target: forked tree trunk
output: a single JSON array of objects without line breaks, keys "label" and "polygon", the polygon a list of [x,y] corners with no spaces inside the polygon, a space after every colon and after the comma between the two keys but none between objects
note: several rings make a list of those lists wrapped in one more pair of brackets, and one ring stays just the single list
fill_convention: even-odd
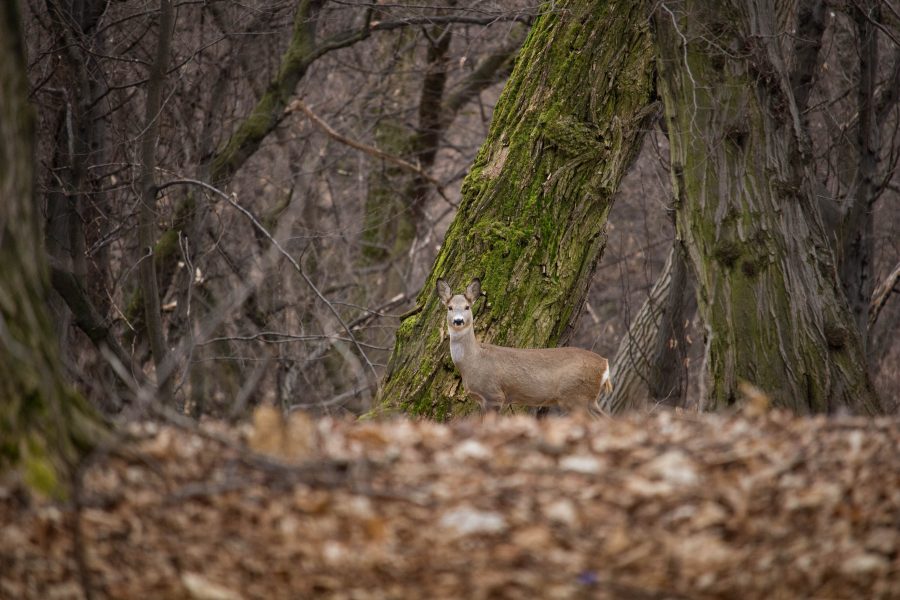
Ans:
[{"label": "forked tree trunk", "polygon": [[692,2],[658,4],[654,12],[661,79],[660,88],[666,106],[673,178],[681,202],[677,209],[677,233],[684,241],[697,276],[699,308],[707,328],[707,409],[715,409],[737,403],[742,379],[768,392],[776,405],[804,412],[832,411],[842,408],[870,414],[882,410],[866,371],[866,363],[857,328],[843,296],[813,198],[806,162],[809,150],[786,70],[797,15],[788,7],[764,0],[734,0],[722,3]]},{"label": "forked tree trunk", "polygon": [[535,22],[495,111],[489,135],[464,182],[462,203],[417,302],[421,310],[401,323],[380,398],[382,407],[442,419],[475,408],[466,398],[441,331],[445,311],[433,291],[437,277],[446,277],[458,290],[477,275],[488,298],[476,305],[476,334],[482,339],[509,346],[552,346],[565,341],[581,307],[595,265],[605,245],[604,227],[614,192],[641,143],[652,107],[653,56],[644,8],[638,4],[622,1],[599,3],[588,0],[561,2]]},{"label": "forked tree trunk", "polygon": [[0,4],[0,271],[3,275],[0,284],[0,468],[15,465],[23,466],[28,482],[44,491],[59,491],[66,484],[60,481],[60,471],[77,458],[78,454],[96,440],[97,422],[86,402],[65,383],[55,338],[45,309],[48,286],[47,266],[33,198],[34,128],[32,111],[28,103],[24,50],[16,1]]}]

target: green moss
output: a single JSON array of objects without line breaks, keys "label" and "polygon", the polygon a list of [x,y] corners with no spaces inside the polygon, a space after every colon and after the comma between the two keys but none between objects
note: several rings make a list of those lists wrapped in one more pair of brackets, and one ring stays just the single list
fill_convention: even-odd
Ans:
[{"label": "green moss", "polygon": [[161,271],[166,269],[170,266],[169,262],[176,256],[179,251],[179,232],[173,229],[169,229],[164,232],[157,242],[154,253],[154,259],[157,270]]},{"label": "green moss", "polygon": [[396,333],[397,337],[405,339],[418,327],[419,321],[419,315],[413,315],[403,320],[400,325]]},{"label": "green moss", "polygon": [[543,133],[546,139],[558,147],[564,156],[578,157],[584,160],[594,160],[608,147],[608,143],[603,142],[601,131],[588,124],[581,122],[570,115],[560,115],[555,109],[542,113],[540,120]]},{"label": "green moss", "polygon": [[29,488],[49,497],[62,497],[63,489],[58,478],[56,469],[50,460],[45,450],[36,443],[30,443],[28,452],[24,454],[22,467],[24,479]]},{"label": "green moss", "polygon": [[481,243],[488,246],[490,251],[503,257],[507,257],[522,247],[522,243],[533,236],[533,230],[529,227],[518,227],[489,218],[475,224],[467,235],[467,242],[471,244]]},{"label": "green moss", "polygon": [[730,269],[742,255],[742,246],[737,242],[727,239],[723,239],[718,241],[715,246],[713,252],[714,258],[723,266]]},{"label": "green moss", "polygon": [[[177,265],[177,258],[180,251],[179,242],[179,236],[180,230],[168,229],[160,236],[154,249],[154,263],[157,270],[157,276],[160,281],[167,282],[172,276]],[[142,336],[145,328],[144,299],[140,286],[136,286],[130,296],[126,305],[125,316],[131,328],[126,334],[126,341],[131,342],[135,336]]]},{"label": "green moss", "polygon": [[444,276],[457,290],[473,276],[480,276],[488,302],[476,304],[476,333],[481,339],[519,347],[555,345],[586,290],[592,268],[606,241],[602,233],[616,186],[640,143],[649,113],[644,112],[652,93],[653,56],[643,8],[626,2],[607,4],[581,0],[561,3],[559,11],[549,11],[533,26],[494,112],[490,132],[462,186],[463,199],[418,302],[423,308],[416,327],[402,323],[381,396],[383,403],[400,403],[407,412],[442,419],[472,411],[476,407],[466,396],[439,336],[439,305],[433,299],[434,276]]}]

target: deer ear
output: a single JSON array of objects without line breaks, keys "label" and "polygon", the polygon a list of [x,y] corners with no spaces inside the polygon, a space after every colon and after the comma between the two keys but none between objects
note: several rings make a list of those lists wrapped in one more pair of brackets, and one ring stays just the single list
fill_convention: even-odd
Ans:
[{"label": "deer ear", "polygon": [[452,291],[449,285],[443,278],[438,278],[436,285],[436,290],[439,297],[441,301],[445,303],[449,301],[452,296]]},{"label": "deer ear", "polygon": [[474,303],[479,297],[481,294],[481,284],[480,279],[474,278],[467,288],[464,295],[468,299],[470,303]]}]

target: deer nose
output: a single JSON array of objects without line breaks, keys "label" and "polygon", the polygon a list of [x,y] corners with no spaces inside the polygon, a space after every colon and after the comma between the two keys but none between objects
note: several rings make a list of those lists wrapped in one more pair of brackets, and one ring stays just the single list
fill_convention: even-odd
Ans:
[{"label": "deer nose", "polygon": [[456,326],[462,326],[464,323],[464,319],[461,317],[454,317],[452,321],[453,325]]}]

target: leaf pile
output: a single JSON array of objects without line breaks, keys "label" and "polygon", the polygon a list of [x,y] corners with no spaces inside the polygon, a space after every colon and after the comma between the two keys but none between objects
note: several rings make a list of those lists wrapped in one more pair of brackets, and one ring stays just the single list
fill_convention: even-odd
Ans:
[{"label": "leaf pile", "polygon": [[83,598],[87,589],[95,598],[515,598],[900,598],[900,424],[897,419],[800,418],[776,412],[757,417],[661,413],[648,417],[590,422],[570,418],[490,417],[447,424],[407,421],[353,422],[293,415],[285,424],[276,413],[260,412],[252,429],[236,430],[215,422],[195,429],[148,423],[132,426],[131,442],[94,458],[83,474],[80,492],[67,504],[29,499],[11,482],[0,488],[0,598]]}]

